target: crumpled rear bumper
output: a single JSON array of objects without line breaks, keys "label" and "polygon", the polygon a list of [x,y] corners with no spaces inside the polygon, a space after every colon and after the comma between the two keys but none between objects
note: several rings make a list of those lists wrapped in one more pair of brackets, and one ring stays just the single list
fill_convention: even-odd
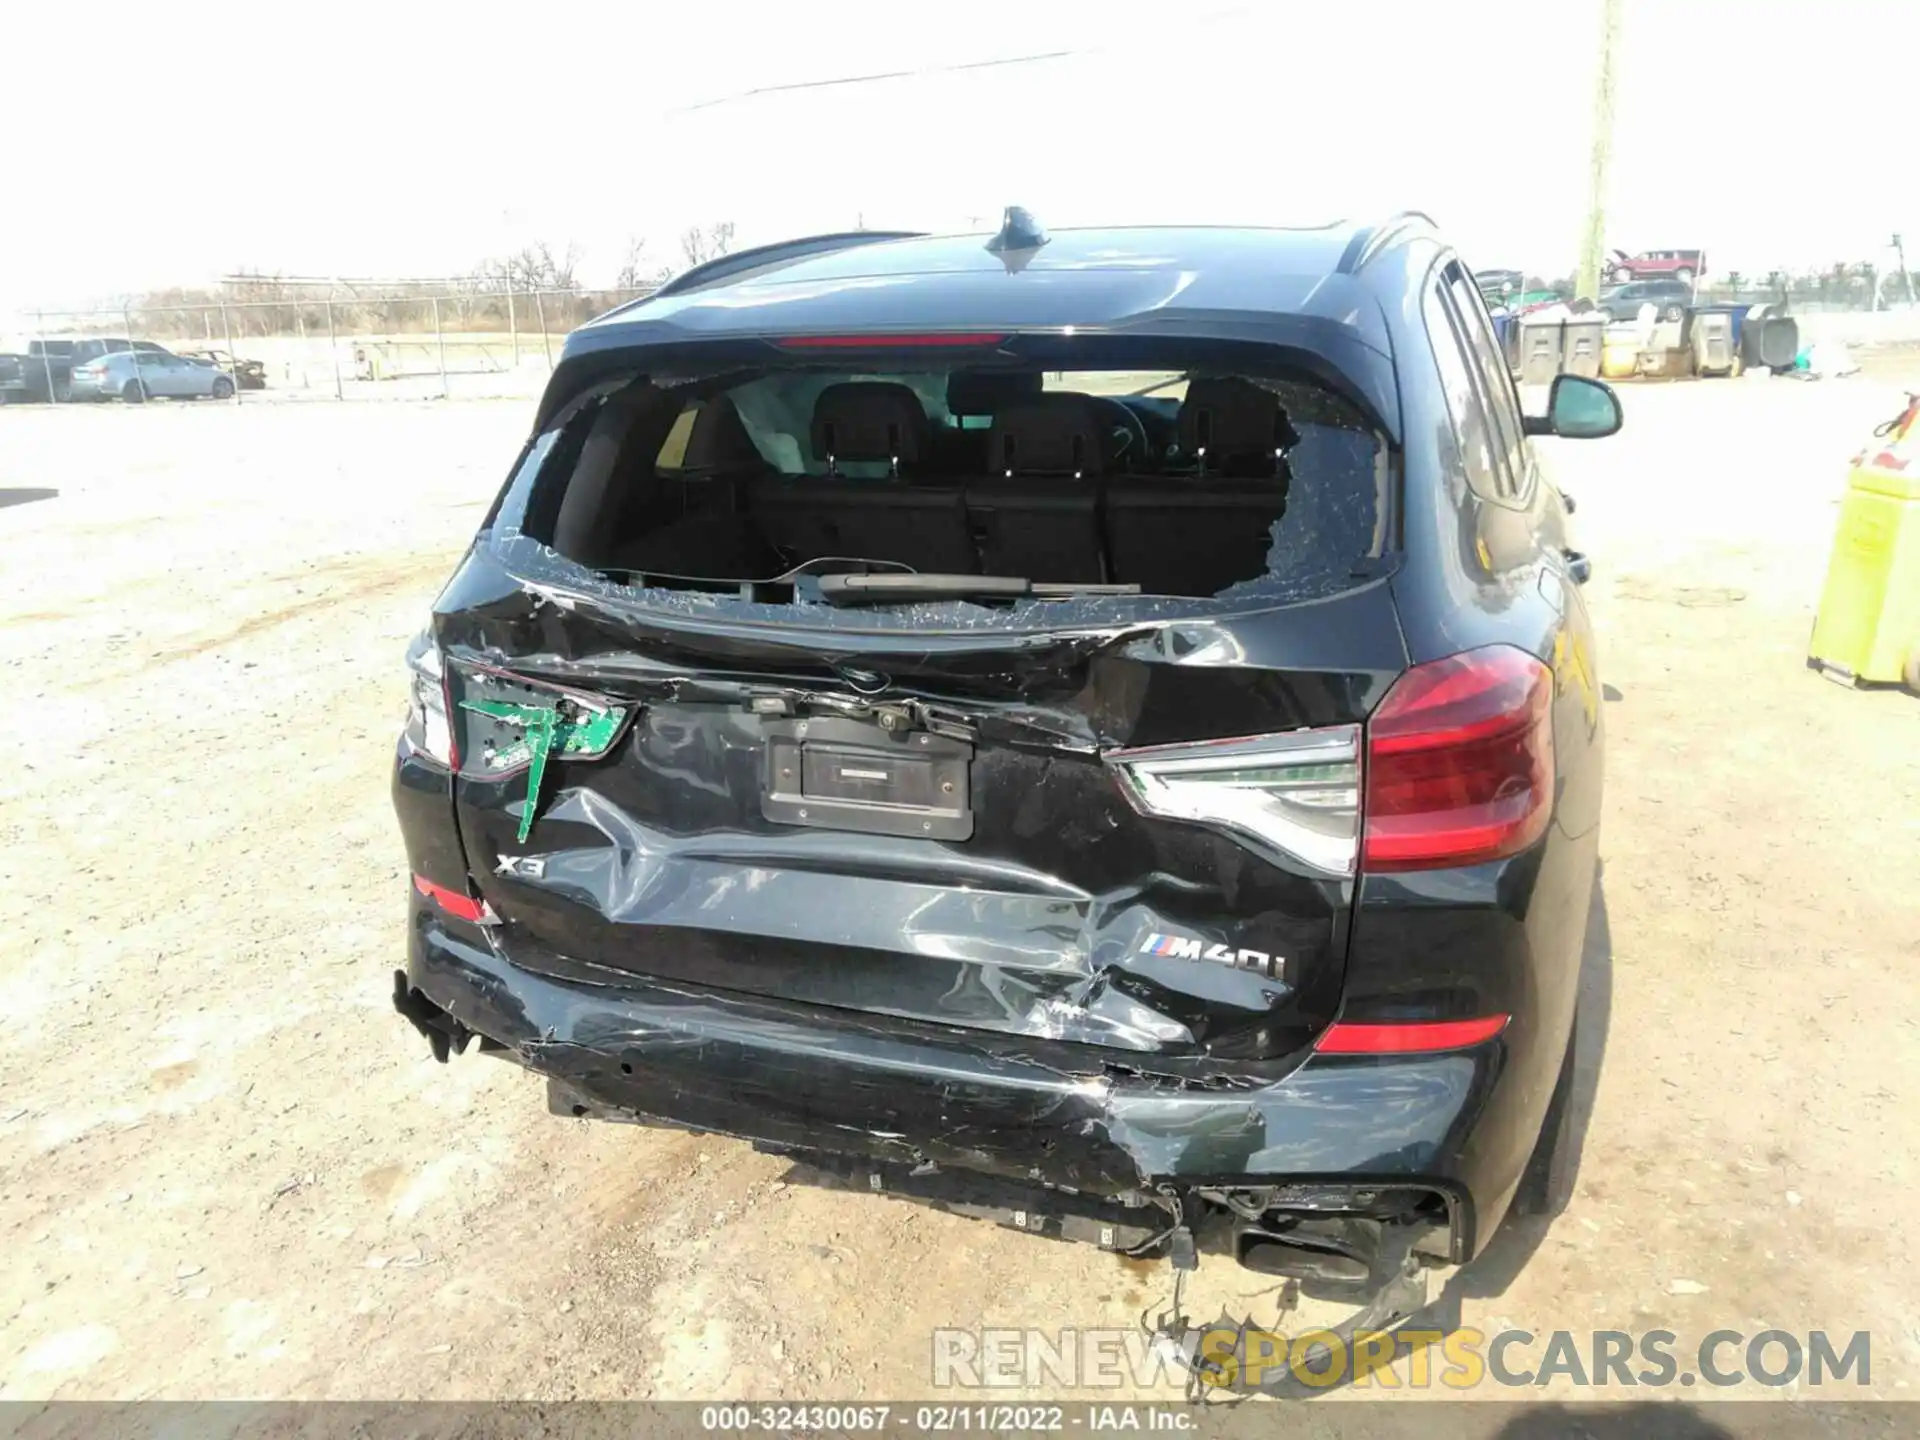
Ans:
[{"label": "crumpled rear bumper", "polygon": [[1206,1086],[1141,1073],[1145,1056],[1125,1055],[1122,1070],[1090,1047],[929,1025],[592,970],[539,956],[539,973],[507,959],[498,934],[414,907],[408,971],[397,978],[396,1006],[444,1052],[477,1035],[551,1081],[575,1114],[653,1120],[745,1138],[767,1146],[909,1167],[937,1166],[1136,1204],[1161,1187],[1377,1185],[1426,1189],[1446,1200],[1455,1261],[1476,1251],[1475,1214],[1504,1195],[1479,1194],[1471,1167],[1471,1131],[1503,1069],[1501,1041],[1455,1053],[1384,1060],[1316,1057],[1285,1072],[1229,1064]]}]

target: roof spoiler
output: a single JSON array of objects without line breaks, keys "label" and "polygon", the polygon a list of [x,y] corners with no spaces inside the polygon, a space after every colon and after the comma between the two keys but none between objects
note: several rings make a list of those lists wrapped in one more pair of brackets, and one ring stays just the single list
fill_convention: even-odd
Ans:
[{"label": "roof spoiler", "polygon": [[838,232],[794,239],[730,253],[696,265],[669,280],[651,295],[641,300],[677,295],[760,267],[867,244],[922,237],[924,232],[881,230],[864,230],[852,232]]}]

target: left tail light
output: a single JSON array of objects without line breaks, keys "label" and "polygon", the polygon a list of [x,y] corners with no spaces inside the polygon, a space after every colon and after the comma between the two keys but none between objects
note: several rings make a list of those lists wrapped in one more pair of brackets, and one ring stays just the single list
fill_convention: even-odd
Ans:
[{"label": "left tail light", "polygon": [[405,737],[415,750],[429,759],[450,769],[457,768],[457,753],[450,719],[451,709],[443,659],[430,634],[422,632],[409,647],[406,658],[410,688]]}]

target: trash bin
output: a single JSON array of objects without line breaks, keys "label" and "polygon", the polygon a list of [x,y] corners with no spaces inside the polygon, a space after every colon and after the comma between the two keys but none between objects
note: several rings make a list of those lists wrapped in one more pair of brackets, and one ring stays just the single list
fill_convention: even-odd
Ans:
[{"label": "trash bin", "polygon": [[1737,339],[1743,365],[1747,368],[1792,369],[1799,350],[1797,322],[1791,316],[1755,314],[1749,313]]},{"label": "trash bin", "polygon": [[1641,353],[1641,347],[1635,338],[1629,336],[1623,339],[1608,338],[1603,345],[1601,374],[1603,378],[1614,379],[1630,378],[1636,374]]},{"label": "trash bin", "polygon": [[1920,693],[1920,463],[1920,396],[1911,396],[1907,410],[1856,457],[1841,511],[1810,646],[1809,665],[1849,684],[1905,684]]},{"label": "trash bin", "polygon": [[1699,376],[1731,374],[1735,366],[1737,351],[1733,336],[1733,315],[1724,311],[1694,313],[1691,323],[1691,343],[1694,373]]},{"label": "trash bin", "polygon": [[1557,316],[1540,319],[1522,316],[1520,326],[1520,353],[1519,376],[1523,384],[1549,385],[1560,372],[1564,321]]},{"label": "trash bin", "polygon": [[1605,314],[1578,315],[1565,321],[1563,327],[1561,368],[1563,373],[1591,378],[1598,378],[1602,372],[1602,355],[1606,323]]}]

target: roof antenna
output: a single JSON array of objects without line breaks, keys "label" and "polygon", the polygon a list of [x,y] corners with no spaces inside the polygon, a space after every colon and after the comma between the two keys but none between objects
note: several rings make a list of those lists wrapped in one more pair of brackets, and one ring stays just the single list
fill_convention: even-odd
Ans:
[{"label": "roof antenna", "polygon": [[1050,238],[1043,226],[1022,206],[1009,206],[1005,209],[1002,227],[989,241],[985,248],[991,253],[1002,258],[1010,274],[1023,269],[1040,247],[1046,245]]}]

